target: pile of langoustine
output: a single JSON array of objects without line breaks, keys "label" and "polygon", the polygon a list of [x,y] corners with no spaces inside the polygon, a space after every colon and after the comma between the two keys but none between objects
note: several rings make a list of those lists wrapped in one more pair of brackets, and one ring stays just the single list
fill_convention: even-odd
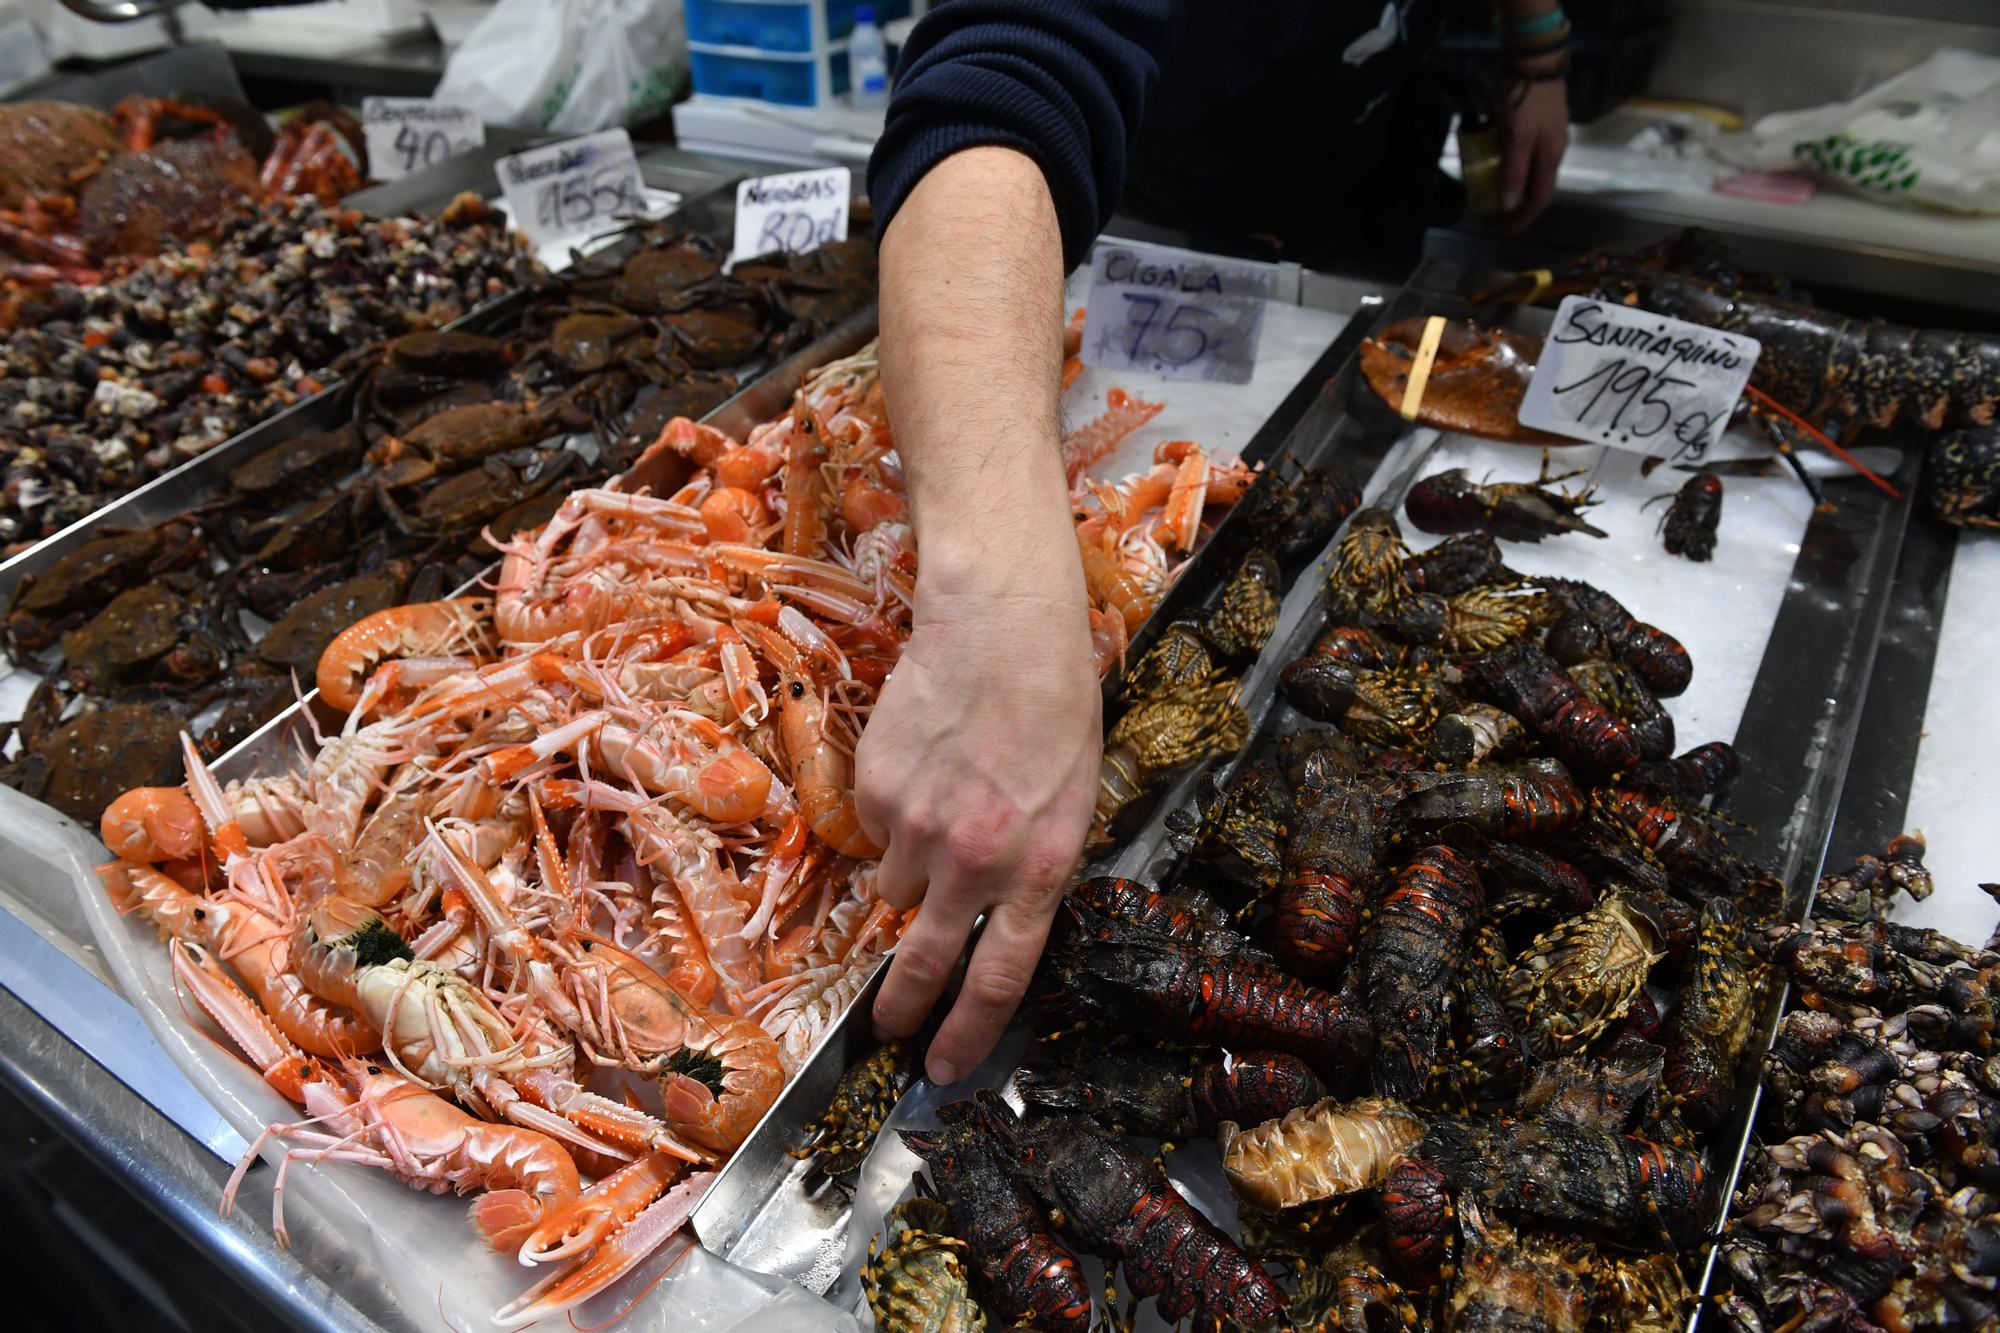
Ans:
[{"label": "pile of langoustine", "polygon": [[[1655,696],[1685,690],[1691,670],[1680,645],[1597,590],[1511,571],[1488,535],[1464,535],[1412,556],[1384,511],[1357,513],[1331,562],[1327,632],[1282,678],[1289,701],[1323,728],[1296,729],[1170,824],[1188,861],[1170,892],[1114,878],[1085,881],[1066,900],[1032,989],[1041,1041],[1012,1079],[1025,1113],[989,1092],[939,1108],[940,1129],[904,1134],[927,1168],[916,1199],[892,1212],[863,1275],[879,1327],[903,1331],[1033,1317],[1038,1328],[1088,1329],[1095,1303],[1076,1256],[1096,1254],[1168,1323],[1301,1330],[1673,1330],[1686,1323],[1688,1269],[1720,1206],[1703,1139],[1728,1123],[1752,1020],[1771,984],[1757,929],[1780,912],[1783,886],[1730,849],[1700,804],[1737,770],[1731,747],[1715,741],[1672,759],[1672,721]],[[1215,1141],[1242,1225],[1232,1234],[1191,1205],[1147,1146],[1128,1140]]]},{"label": "pile of langoustine", "polygon": [[[493,595],[392,608],[357,623],[328,646],[316,672],[321,700],[347,718],[294,775],[218,784],[188,743],[186,788],[135,788],[106,811],[101,832],[119,858],[101,874],[112,899],[165,934],[177,984],[304,1117],[269,1131],[293,1160],[351,1160],[380,1166],[418,1189],[480,1191],[471,1219],[494,1249],[561,1268],[498,1313],[509,1327],[547,1316],[599,1292],[665,1242],[894,941],[905,921],[873,895],[876,847],[858,825],[851,753],[875,693],[907,638],[916,562],[872,346],[810,376],[788,413],[737,439],[686,418],[675,419],[621,482],[571,493],[544,527],[505,539]],[[590,1086],[599,1068],[652,1081],[643,1106],[615,1100]],[[1188,445],[1168,467],[1178,476],[1201,451]],[[1206,493],[1183,499],[1197,531]]]}]

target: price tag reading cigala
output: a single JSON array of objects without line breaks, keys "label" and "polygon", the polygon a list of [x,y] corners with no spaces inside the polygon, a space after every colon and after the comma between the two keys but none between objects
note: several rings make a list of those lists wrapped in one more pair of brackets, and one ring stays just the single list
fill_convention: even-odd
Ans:
[{"label": "price tag reading cigala", "polygon": [[363,127],[371,174],[379,180],[392,180],[436,165],[484,145],[484,126],[476,108],[467,105],[437,102],[422,98],[368,97],[363,100]]},{"label": "price tag reading cigala", "polygon": [[645,216],[644,185],[628,133],[620,127],[546,145],[500,159],[495,168],[517,225],[539,246],[609,230],[628,219]]},{"label": "price tag reading cigala", "polygon": [[1521,424],[1593,443],[1690,460],[1702,458],[1725,430],[1762,349],[1757,340],[1612,303],[1571,295],[1560,305],[1518,415]]},{"label": "price tag reading cigala", "polygon": [[844,166],[747,179],[739,183],[732,262],[778,251],[798,252],[847,238],[852,173]]},{"label": "price tag reading cigala", "polygon": [[1252,378],[1271,274],[1267,267],[1175,252],[1169,254],[1102,244],[1094,252],[1081,354],[1085,364],[1181,379],[1243,384]]}]

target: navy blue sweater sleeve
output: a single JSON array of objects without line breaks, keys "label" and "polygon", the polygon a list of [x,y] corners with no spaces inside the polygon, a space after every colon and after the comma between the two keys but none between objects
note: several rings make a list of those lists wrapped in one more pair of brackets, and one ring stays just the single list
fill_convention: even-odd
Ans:
[{"label": "navy blue sweater sleeve", "polygon": [[1124,176],[1128,144],[1137,134],[1145,100],[1181,24],[1182,0],[943,0],[918,23],[904,51],[884,131],[869,165],[869,185],[880,235],[917,182],[940,160],[967,147],[997,145],[1018,149],[1036,160],[1048,181],[1061,226],[1066,266],[1076,267],[1115,206]]}]

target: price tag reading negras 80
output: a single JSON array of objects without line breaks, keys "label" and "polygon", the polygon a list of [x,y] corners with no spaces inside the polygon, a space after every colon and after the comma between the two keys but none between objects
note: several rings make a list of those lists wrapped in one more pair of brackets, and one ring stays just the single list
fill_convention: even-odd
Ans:
[{"label": "price tag reading negras 80", "polygon": [[382,180],[396,179],[416,171],[436,166],[449,159],[482,146],[485,142],[484,127],[477,109],[468,105],[437,102],[425,98],[369,97],[363,99],[363,127],[371,174]]},{"label": "price tag reading negras 80", "polygon": [[1699,460],[1722,435],[1762,349],[1757,340],[1620,305],[1571,295],[1560,306],[1518,415],[1522,424],[1587,441],[1685,460]]},{"label": "price tag reading negras 80", "polygon": [[628,133],[620,127],[535,148],[501,159],[495,166],[507,201],[518,225],[538,246],[614,228],[623,220],[645,215],[644,186]]},{"label": "price tag reading negras 80", "polygon": [[1270,270],[1263,266],[1175,254],[1156,254],[1108,245],[1095,250],[1081,354],[1085,364],[1155,374],[1170,378],[1242,384],[1252,379],[1265,303],[1270,289]]}]

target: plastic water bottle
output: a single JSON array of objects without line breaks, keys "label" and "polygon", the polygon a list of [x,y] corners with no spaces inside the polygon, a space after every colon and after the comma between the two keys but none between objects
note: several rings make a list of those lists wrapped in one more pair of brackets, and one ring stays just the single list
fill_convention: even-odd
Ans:
[{"label": "plastic water bottle", "polygon": [[876,22],[873,7],[863,5],[856,8],[854,27],[849,39],[848,53],[852,107],[859,109],[872,109],[886,106],[889,94],[889,76],[886,41]]}]

